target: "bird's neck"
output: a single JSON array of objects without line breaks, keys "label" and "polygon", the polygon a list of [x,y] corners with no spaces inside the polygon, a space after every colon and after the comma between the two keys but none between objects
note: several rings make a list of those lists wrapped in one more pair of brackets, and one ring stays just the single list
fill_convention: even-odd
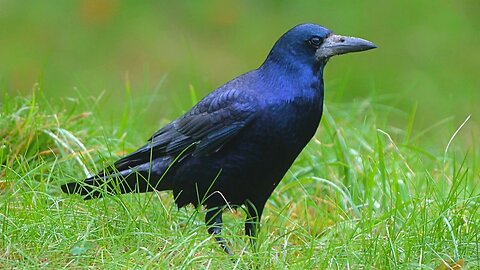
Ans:
[{"label": "bird's neck", "polygon": [[285,98],[306,97],[316,98],[317,97],[323,98],[323,65],[307,62],[300,62],[293,59],[284,58],[268,57],[262,66],[258,69],[265,84],[269,85],[267,92],[268,91],[272,91],[280,97],[284,96]]}]

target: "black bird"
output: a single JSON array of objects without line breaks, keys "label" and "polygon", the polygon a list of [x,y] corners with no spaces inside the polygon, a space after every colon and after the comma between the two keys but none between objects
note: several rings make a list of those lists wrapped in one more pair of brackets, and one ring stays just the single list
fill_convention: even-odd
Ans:
[{"label": "black bird", "polygon": [[204,206],[207,210],[205,218],[209,233],[213,235],[225,252],[232,254],[224,239],[220,237],[222,222],[222,211],[227,204],[235,207],[244,205],[246,212],[245,233],[254,241],[265,203],[292,163],[315,133],[322,115],[324,93],[323,72],[325,65],[332,56],[377,48],[373,43],[359,38],[336,35],[324,27],[314,24],[301,24],[286,32],[275,44],[261,66],[228,82],[209,94],[186,113],[156,132],[143,147],[115,162],[112,166],[82,182],[74,182],[63,185],[62,190],[67,193],[78,193],[89,199],[109,194],[172,190],[178,208],[190,204]]}]

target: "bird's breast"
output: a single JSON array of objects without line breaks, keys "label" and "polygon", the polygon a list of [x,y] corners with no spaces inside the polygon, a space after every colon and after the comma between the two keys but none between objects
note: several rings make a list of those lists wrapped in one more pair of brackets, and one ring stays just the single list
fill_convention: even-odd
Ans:
[{"label": "bird's breast", "polygon": [[300,152],[303,148],[313,136],[319,124],[322,115],[323,107],[323,95],[316,95],[318,96],[296,97],[280,102],[271,104],[266,108],[267,112],[263,113],[262,125],[265,131],[273,135],[270,141],[274,147],[278,147],[289,148],[296,152]]}]

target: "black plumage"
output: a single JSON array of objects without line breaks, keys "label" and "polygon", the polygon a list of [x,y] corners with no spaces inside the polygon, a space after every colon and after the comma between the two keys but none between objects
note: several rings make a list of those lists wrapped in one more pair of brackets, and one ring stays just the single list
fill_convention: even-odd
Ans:
[{"label": "black plumage", "polygon": [[277,41],[263,64],[258,68],[234,79],[209,94],[184,115],[171,122],[153,135],[145,146],[115,162],[113,166],[81,182],[74,182],[61,186],[64,192],[81,194],[87,199],[99,197],[105,194],[172,190],[178,207],[189,204],[205,206],[208,210],[205,218],[209,233],[216,235],[216,239],[227,253],[232,253],[220,236],[222,221],[222,209],[228,204],[235,206],[245,205],[247,215],[245,230],[247,235],[254,237],[266,201],[295,159],[315,133],[322,115],[324,89],[323,84],[323,70],[329,58],[335,55],[376,48],[371,42],[362,39],[335,35],[330,30],[314,24],[302,24],[291,29]]}]

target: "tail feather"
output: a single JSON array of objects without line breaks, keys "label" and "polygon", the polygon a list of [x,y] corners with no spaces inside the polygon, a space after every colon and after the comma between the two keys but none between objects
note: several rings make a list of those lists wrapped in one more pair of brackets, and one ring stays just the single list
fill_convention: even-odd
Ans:
[{"label": "tail feather", "polygon": [[171,183],[162,177],[171,162],[171,158],[167,157],[161,157],[151,162],[140,164],[132,168],[109,168],[92,177],[87,178],[82,182],[73,182],[65,184],[61,186],[62,191],[69,194],[80,194],[86,199],[90,199],[102,197],[108,195],[130,193],[142,193],[157,190],[167,190],[171,189]]},{"label": "tail feather", "polygon": [[[72,182],[62,185],[61,188],[64,193],[71,194],[79,194],[83,196],[85,200],[101,197],[105,194],[105,191],[101,190],[101,189],[97,183],[99,181],[95,181],[93,178],[89,178],[82,182]],[[99,179],[97,179],[101,181],[103,180]]]}]

